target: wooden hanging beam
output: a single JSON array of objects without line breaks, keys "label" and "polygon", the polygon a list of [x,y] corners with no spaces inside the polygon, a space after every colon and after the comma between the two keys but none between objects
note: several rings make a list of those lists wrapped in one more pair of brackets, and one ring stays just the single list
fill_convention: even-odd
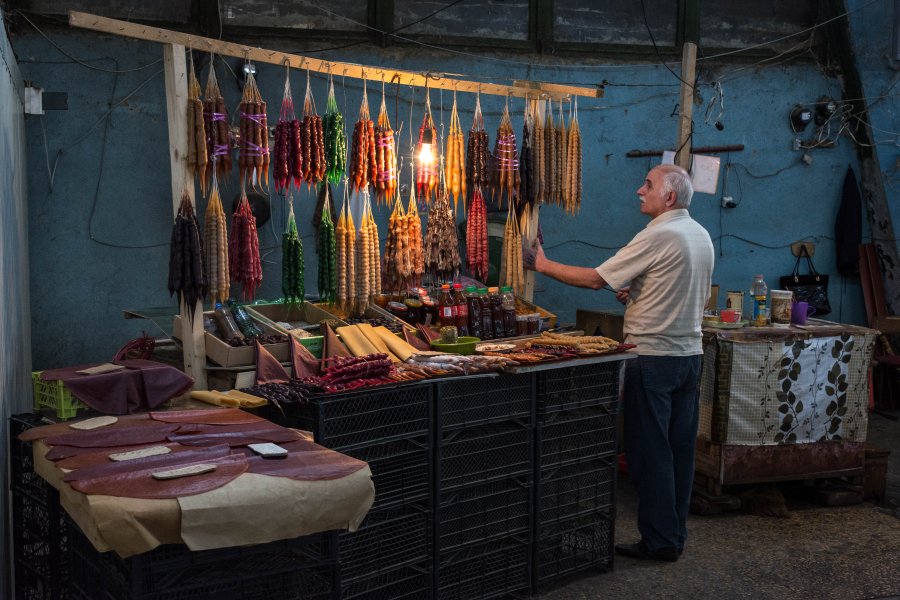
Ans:
[{"label": "wooden hanging beam", "polygon": [[[709,154],[733,152],[742,152],[745,148],[744,144],[736,144],[732,145],[711,146],[692,148],[691,154]],[[654,156],[662,156],[665,150],[638,150],[634,149],[626,153],[627,158],[636,158]]]},{"label": "wooden hanging beam", "polygon": [[69,26],[165,44],[180,45],[189,48],[252,61],[290,67],[296,69],[308,69],[315,72],[375,80],[383,78],[387,82],[398,82],[404,85],[504,96],[548,98],[559,101],[575,96],[599,98],[604,96],[604,90],[574,86],[526,81],[514,81],[513,86],[456,79],[439,74],[419,73],[342,62],[328,61],[233,43],[100,16],[77,11],[69,11]]},{"label": "wooden hanging beam", "polygon": [[680,113],[675,160],[675,164],[689,171],[691,167],[691,139],[693,127],[692,117],[696,66],[696,57],[697,45],[692,42],[685,42],[683,48],[683,55],[681,69]]}]

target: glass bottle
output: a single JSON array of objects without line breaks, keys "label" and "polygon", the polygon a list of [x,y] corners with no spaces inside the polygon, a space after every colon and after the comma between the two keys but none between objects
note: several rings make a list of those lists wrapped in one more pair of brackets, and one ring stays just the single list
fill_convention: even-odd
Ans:
[{"label": "glass bottle", "polygon": [[481,301],[477,293],[475,286],[466,286],[464,295],[467,301],[469,335],[480,338],[482,338],[482,326]]},{"label": "glass bottle", "polygon": [[261,336],[262,332],[253,322],[249,315],[243,307],[235,302],[233,299],[229,299],[227,303],[231,311],[231,315],[244,337],[250,339]]},{"label": "glass bottle", "polygon": [[505,337],[505,331],[503,317],[502,297],[500,294],[498,287],[490,287],[488,290],[490,296],[491,316],[493,324],[493,338],[500,338]]},{"label": "glass bottle", "polygon": [[506,337],[516,337],[517,331],[515,301],[515,297],[512,291],[511,287],[505,286],[501,288],[501,294],[503,317],[504,332]]},{"label": "glass bottle", "polygon": [[235,338],[240,339],[244,337],[228,310],[223,307],[221,303],[216,303],[213,314],[213,318],[220,337],[227,342]]},{"label": "glass bottle", "polygon": [[483,288],[478,288],[478,293],[481,304],[482,328],[482,334],[481,338],[485,340],[489,340],[494,338],[493,318],[492,317],[490,297],[487,288],[481,287]]},{"label": "glass bottle", "polygon": [[751,286],[751,294],[753,305],[753,320],[751,324],[757,326],[765,326],[767,323],[767,313],[766,315],[768,289],[764,280],[764,276],[760,274],[755,276],[754,280]]},{"label": "glass bottle", "polygon": [[439,321],[441,327],[456,326],[456,304],[451,293],[449,284],[442,284],[440,294],[438,299],[439,311]]},{"label": "glass bottle", "polygon": [[459,283],[454,283],[452,295],[455,303],[456,313],[456,325],[459,336],[469,336],[468,306],[467,301],[462,292],[462,285]]}]

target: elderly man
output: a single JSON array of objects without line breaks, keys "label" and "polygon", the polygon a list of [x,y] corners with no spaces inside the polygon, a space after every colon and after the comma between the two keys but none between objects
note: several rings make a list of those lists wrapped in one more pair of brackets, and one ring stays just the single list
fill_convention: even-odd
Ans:
[{"label": "elderly man", "polygon": [[539,246],[525,251],[525,266],[572,286],[596,289],[609,285],[626,306],[624,320],[625,342],[635,345],[636,359],[626,361],[624,391],[625,445],[630,475],[637,485],[639,495],[638,524],[641,540],[636,543],[615,545],[618,553],[635,558],[675,562],[684,549],[687,536],[686,521],[689,508],[694,469],[694,452],[698,423],[699,379],[702,353],[701,334],[702,313],[709,296],[714,259],[714,249],[708,232],[687,213],[693,193],[690,177],[685,170],[672,164],[653,167],[638,191],[641,212],[651,218],[647,226],[611,258],[596,268],[570,266],[548,260]]}]

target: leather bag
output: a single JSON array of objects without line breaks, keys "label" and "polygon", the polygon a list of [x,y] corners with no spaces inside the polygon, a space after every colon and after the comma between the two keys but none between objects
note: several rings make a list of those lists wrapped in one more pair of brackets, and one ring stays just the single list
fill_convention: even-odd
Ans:
[{"label": "leather bag", "polygon": [[[828,288],[829,276],[816,271],[811,258],[806,250],[805,246],[801,246],[800,254],[797,258],[792,274],[780,277],[779,284],[781,289],[793,291],[796,301],[804,301],[814,308],[816,317],[831,313],[831,308],[828,297]],[[800,274],[800,262],[805,257],[807,264],[807,274]]]}]

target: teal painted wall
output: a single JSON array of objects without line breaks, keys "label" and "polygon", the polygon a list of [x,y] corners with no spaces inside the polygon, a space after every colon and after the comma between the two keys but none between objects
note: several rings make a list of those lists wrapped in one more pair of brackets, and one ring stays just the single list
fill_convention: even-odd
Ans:
[{"label": "teal painted wall", "polygon": [[[147,322],[122,320],[122,308],[172,305],[166,289],[168,242],[172,222],[162,64],[131,70],[162,59],[159,45],[77,31],[57,30],[50,36],[68,52],[94,67],[127,71],[115,74],[78,65],[29,30],[14,39],[24,77],[47,89],[69,93],[69,110],[27,119],[30,244],[35,368],[108,359],[127,340],[152,327]],[[794,152],[787,114],[795,103],[812,103],[823,95],[842,97],[838,79],[825,76],[816,64],[717,64],[701,60],[699,104],[695,106],[694,146],[745,144],[745,151],[723,155],[718,194],[696,194],[691,212],[709,231],[716,244],[715,282],[723,289],[748,289],[754,273],[763,273],[771,286],[795,264],[787,245],[802,238],[817,242],[816,265],[831,275],[832,319],[863,324],[865,315],[858,281],[837,277],[834,261],[834,222],[846,168],[856,163],[853,141],[842,136],[836,148],[811,150],[812,165],[800,163],[801,152]],[[584,199],[580,215],[572,219],[553,206],[541,210],[548,256],[564,262],[595,266],[610,256],[645,225],[635,192],[655,159],[627,159],[629,149],[669,149],[676,143],[678,80],[660,65],[622,64],[589,67],[567,59],[496,54],[482,59],[427,50],[381,49],[358,46],[331,53],[332,59],[413,70],[458,73],[474,79],[501,82],[514,78],[593,85],[608,79],[605,99],[578,101],[584,145]],[[612,292],[574,290],[539,276],[534,302],[559,314],[563,321],[574,321],[575,309],[617,307]],[[259,231],[265,270],[261,298],[280,297],[280,232],[285,218],[285,201],[273,197],[273,220]],[[311,223],[314,197],[304,189],[294,195],[307,258],[307,290],[315,293],[316,265]],[[258,64],[258,81],[274,122],[283,89],[284,69]],[[336,78],[338,101],[348,121],[355,121],[361,96],[361,82]],[[717,79],[724,85],[724,129],[720,131],[703,119]],[[411,89],[400,89],[401,150],[408,152]],[[492,145],[505,98],[482,97]],[[237,105],[240,89],[227,69],[217,62],[217,74],[230,107]],[[436,121],[449,124],[451,94],[434,91],[431,97]],[[886,22],[892,9],[886,1],[867,6],[852,17]],[[465,129],[470,124],[475,100],[471,94],[459,94],[460,114]],[[326,78],[313,74],[312,85],[319,111],[325,110]],[[373,113],[380,103],[380,78],[374,70],[367,90]],[[294,72],[291,79],[295,103],[302,103],[306,74]],[[416,133],[422,117],[422,91],[416,92],[412,123]],[[890,45],[890,31],[882,26],[866,43]],[[517,132],[521,131],[523,100],[510,100]],[[732,210],[719,207],[723,191],[739,204]],[[384,238],[388,211],[382,207],[376,215]],[[388,107],[396,130],[393,88],[388,86]],[[227,206],[236,192],[233,181],[222,196]],[[896,131],[896,123],[884,123],[883,130]]]}]

